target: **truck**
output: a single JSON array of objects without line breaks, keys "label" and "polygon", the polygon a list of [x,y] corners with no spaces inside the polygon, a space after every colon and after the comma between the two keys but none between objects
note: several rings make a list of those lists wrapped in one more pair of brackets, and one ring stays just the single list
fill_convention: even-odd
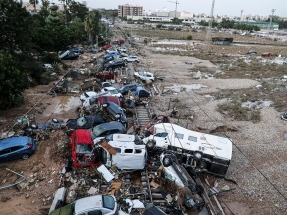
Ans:
[{"label": "truck", "polygon": [[232,155],[232,141],[228,138],[189,130],[185,128],[175,124],[169,123],[159,123],[151,126],[149,130],[150,136],[144,138],[143,141],[145,143],[148,150],[154,150],[155,148],[173,151],[181,160],[181,164],[186,166],[190,166],[195,167],[195,171],[200,172],[205,172],[213,174],[219,176],[224,177],[227,171],[231,161]]},{"label": "truck", "polygon": [[144,169],[145,167],[147,155],[146,148],[145,144],[136,143],[134,135],[120,134],[114,134],[109,136],[109,138],[105,138],[96,145],[97,149],[98,156],[103,164],[108,167],[115,166],[119,169],[124,170],[135,170]]}]

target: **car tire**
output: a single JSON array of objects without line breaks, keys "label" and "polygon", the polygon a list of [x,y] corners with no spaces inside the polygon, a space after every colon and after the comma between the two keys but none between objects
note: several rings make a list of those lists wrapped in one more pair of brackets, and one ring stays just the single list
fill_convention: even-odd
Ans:
[{"label": "car tire", "polygon": [[146,144],[146,148],[149,150],[155,149],[154,148],[156,144],[157,143],[153,140],[149,140]]},{"label": "car tire", "polygon": [[137,61],[136,59],[135,63],[139,63],[138,59]]},{"label": "car tire", "polygon": [[199,161],[203,158],[203,154],[201,152],[195,151],[197,152],[194,152],[193,156],[194,160]]},{"label": "car tire", "polygon": [[23,154],[22,157],[23,160],[27,160],[29,157],[29,155],[27,154]]},{"label": "car tire", "polygon": [[163,160],[162,161],[164,167],[168,167],[172,165],[172,161],[171,157],[167,156],[164,156]]}]

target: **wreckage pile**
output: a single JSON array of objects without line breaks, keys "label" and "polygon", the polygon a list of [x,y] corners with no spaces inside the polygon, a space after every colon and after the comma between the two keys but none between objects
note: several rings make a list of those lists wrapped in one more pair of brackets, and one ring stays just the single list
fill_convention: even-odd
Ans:
[{"label": "wreckage pile", "polygon": [[[125,56],[124,52],[115,50],[107,52],[101,61],[97,61],[97,70],[92,72],[73,70],[61,79],[50,91],[51,96],[63,93],[76,93],[83,92],[80,96],[81,104],[77,109],[78,118],[66,120],[53,119],[51,123],[40,124],[31,126],[31,122],[25,125],[25,129],[21,135],[28,136],[38,142],[51,137],[51,132],[58,130],[65,131],[67,139],[54,146],[57,153],[66,160],[60,175],[57,192],[49,210],[49,214],[64,214],[67,208],[74,204],[75,214],[79,214],[82,210],[89,211],[94,214],[114,214],[116,210],[121,214],[156,214],[182,214],[186,214],[187,210],[198,211],[216,210],[210,206],[209,192],[200,180],[198,175],[208,173],[224,177],[230,162],[232,153],[232,143],[228,139],[189,130],[172,123],[172,119],[177,113],[175,107],[170,116],[164,115],[156,115],[150,104],[150,99],[159,92],[154,84],[157,80],[150,72],[136,72],[132,75],[129,71],[136,70],[136,63],[129,64],[127,60],[120,60]],[[88,201],[88,197],[100,198],[104,204],[89,205],[82,203]],[[71,90],[72,80],[83,80],[82,84],[77,85],[76,90]],[[184,113],[181,117],[189,117],[191,113]],[[45,202],[51,201],[50,196]],[[87,72],[89,78],[83,75]],[[22,118],[20,123],[24,123]]]}]

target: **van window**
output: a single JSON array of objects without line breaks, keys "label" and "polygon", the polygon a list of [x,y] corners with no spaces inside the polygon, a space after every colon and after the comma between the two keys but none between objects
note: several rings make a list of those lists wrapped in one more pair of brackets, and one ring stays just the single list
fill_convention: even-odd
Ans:
[{"label": "van window", "polygon": [[191,136],[189,136],[188,139],[190,141],[197,142],[197,137]]},{"label": "van window", "polygon": [[184,135],[185,134],[175,133],[175,138],[182,139],[183,139]]},{"label": "van window", "polygon": [[125,149],[124,153],[125,152],[126,153],[133,153],[133,149]]},{"label": "van window", "polygon": [[168,133],[164,132],[162,133],[158,133],[155,135],[153,136],[160,137],[164,137],[168,136]]},{"label": "van window", "polygon": [[140,149],[135,149],[135,153],[138,154],[139,154],[143,151]]}]

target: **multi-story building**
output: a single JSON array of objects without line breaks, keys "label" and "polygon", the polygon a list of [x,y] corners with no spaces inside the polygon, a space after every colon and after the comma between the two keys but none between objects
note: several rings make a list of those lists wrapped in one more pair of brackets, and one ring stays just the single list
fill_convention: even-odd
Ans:
[{"label": "multi-story building", "polygon": [[132,16],[142,16],[143,14],[143,7],[141,6],[134,6],[126,4],[124,5],[119,5],[118,8],[118,15],[119,17]]}]

